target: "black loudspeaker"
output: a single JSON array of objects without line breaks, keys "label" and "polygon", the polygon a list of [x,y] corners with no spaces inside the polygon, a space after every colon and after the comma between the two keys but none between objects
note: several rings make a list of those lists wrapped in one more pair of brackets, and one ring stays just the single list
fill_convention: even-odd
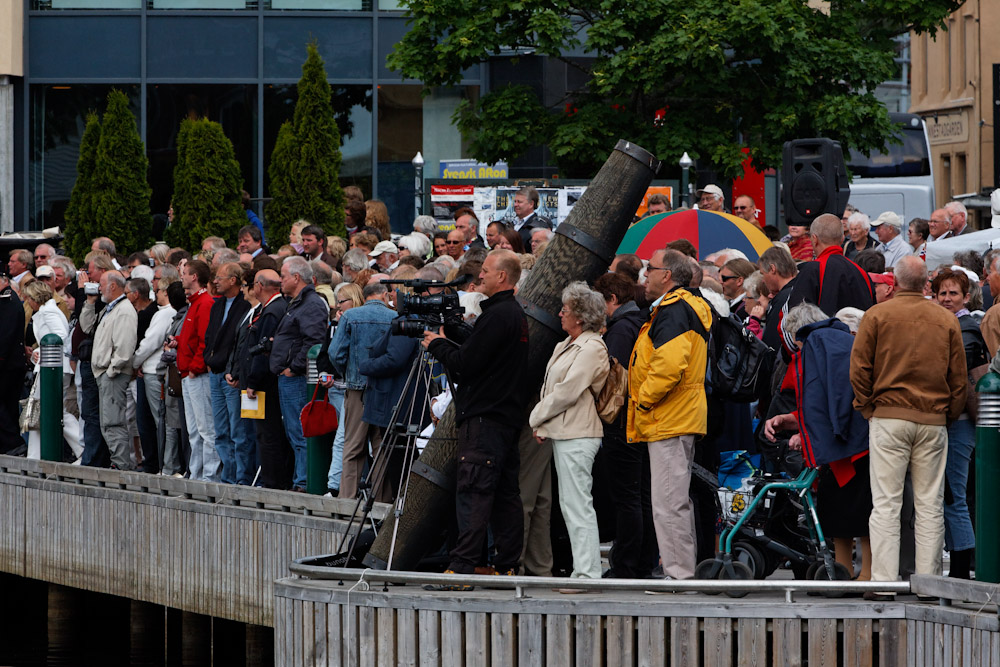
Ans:
[{"label": "black loudspeaker", "polygon": [[809,225],[818,216],[825,213],[841,216],[850,198],[850,190],[842,150],[839,142],[824,138],[794,140],[785,143],[783,149],[783,202],[786,224]]}]

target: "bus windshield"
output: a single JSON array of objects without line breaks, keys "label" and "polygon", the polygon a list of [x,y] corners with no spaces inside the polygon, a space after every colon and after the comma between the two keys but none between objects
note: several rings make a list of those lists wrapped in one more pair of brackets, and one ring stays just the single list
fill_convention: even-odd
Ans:
[{"label": "bus windshield", "polygon": [[901,144],[890,143],[881,151],[872,151],[869,158],[857,150],[851,150],[847,165],[854,178],[873,178],[931,176],[929,148],[922,126],[902,126],[900,132]]}]

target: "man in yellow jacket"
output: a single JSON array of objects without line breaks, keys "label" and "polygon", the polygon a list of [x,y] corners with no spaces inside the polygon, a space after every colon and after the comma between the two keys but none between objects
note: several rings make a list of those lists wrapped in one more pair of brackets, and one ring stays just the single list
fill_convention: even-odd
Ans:
[{"label": "man in yellow jacket", "polygon": [[687,290],[693,274],[691,259],[675,250],[660,250],[653,254],[646,271],[646,296],[653,302],[650,322],[641,329],[629,363],[629,393],[627,436],[630,443],[647,443],[650,458],[652,514],[664,573],[668,578],[685,579],[694,577],[696,551],[689,488],[695,438],[706,433],[707,407],[704,383],[706,371],[708,337],[712,321],[711,309],[706,301]]}]

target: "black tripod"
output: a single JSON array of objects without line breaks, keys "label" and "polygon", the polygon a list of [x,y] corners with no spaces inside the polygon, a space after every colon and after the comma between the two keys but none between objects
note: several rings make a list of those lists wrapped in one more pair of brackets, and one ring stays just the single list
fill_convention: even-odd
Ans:
[{"label": "black tripod", "polygon": [[343,562],[350,563],[363,530],[369,526],[375,534],[386,527],[371,516],[378,490],[383,489],[385,484],[398,478],[393,505],[392,524],[393,535],[386,569],[391,569],[399,519],[405,510],[410,468],[418,453],[417,440],[429,421],[432,388],[440,387],[439,376],[434,376],[435,364],[433,357],[422,349],[414,360],[399,400],[393,410],[390,421],[381,444],[376,451],[367,475],[359,486],[360,493],[346,530],[338,546],[338,552],[342,553],[346,540],[351,539]]}]

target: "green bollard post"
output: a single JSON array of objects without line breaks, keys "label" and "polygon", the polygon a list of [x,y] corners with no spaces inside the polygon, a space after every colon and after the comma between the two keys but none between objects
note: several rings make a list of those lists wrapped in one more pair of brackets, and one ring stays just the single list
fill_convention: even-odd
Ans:
[{"label": "green bollard post", "polygon": [[1000,507],[1000,487],[996,484],[1000,476],[1000,375],[990,371],[980,379],[976,388],[979,394],[979,411],[976,432],[976,520],[975,533],[976,537],[975,580],[1000,583],[1000,525],[997,521],[997,511]]},{"label": "green bollard post", "polygon": [[63,401],[63,341],[57,334],[46,334],[40,342],[40,454],[42,461],[62,461]]},{"label": "green bollard post", "polygon": [[[327,484],[328,474],[332,456],[332,441],[335,434],[307,438],[307,480],[306,489],[309,494],[322,495],[326,493],[328,489]],[[317,344],[312,347],[307,354],[307,395],[312,396],[319,382],[317,364],[317,360],[322,346]],[[326,400],[326,389],[320,386],[316,394],[315,400]]]}]

